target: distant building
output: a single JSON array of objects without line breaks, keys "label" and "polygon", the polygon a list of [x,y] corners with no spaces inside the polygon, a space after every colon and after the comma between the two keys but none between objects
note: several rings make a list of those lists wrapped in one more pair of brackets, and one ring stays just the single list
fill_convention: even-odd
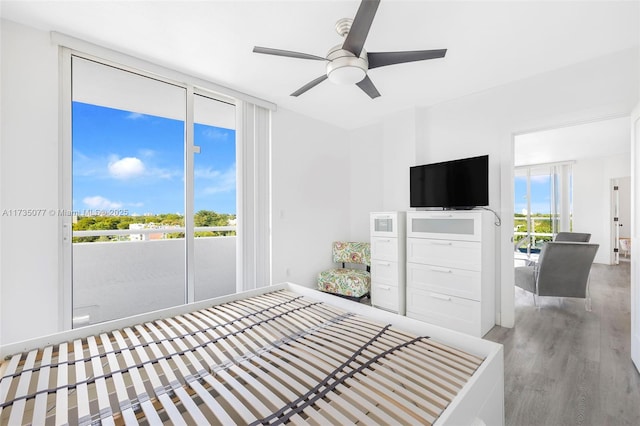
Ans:
[{"label": "distant building", "polygon": [[[141,241],[160,240],[166,238],[166,233],[162,232],[152,233],[130,234],[129,238],[132,241]],[[176,225],[172,226],[164,226],[158,225],[154,223],[133,223],[129,225],[129,229],[132,230],[156,229],[163,228],[180,228]]]}]

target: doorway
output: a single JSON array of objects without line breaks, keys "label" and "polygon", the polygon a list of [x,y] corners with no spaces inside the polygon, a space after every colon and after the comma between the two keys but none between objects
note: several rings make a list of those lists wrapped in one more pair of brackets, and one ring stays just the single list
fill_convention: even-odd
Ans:
[{"label": "doorway", "polygon": [[[591,242],[600,246],[594,263],[613,264],[614,227],[609,225],[613,209],[613,198],[611,194],[611,180],[630,175],[629,117],[619,117],[517,135],[514,139],[514,176],[518,176],[517,170],[538,165],[570,164],[570,172],[568,189],[563,196],[550,190],[548,198],[544,201],[551,206],[555,204],[563,204],[562,199],[568,197],[570,205],[559,209],[567,212],[558,218],[559,227],[556,231],[569,231],[591,233]],[[515,209],[519,200],[514,198],[514,217],[522,212]],[[553,216],[553,210],[549,210],[548,215]],[[514,229],[514,240],[517,235]]]},{"label": "doorway", "polygon": [[612,245],[613,249],[611,253],[612,258],[611,263],[617,265],[621,262],[630,262],[631,254],[631,176],[616,178],[611,180],[611,196],[612,210],[610,223],[611,229]]}]

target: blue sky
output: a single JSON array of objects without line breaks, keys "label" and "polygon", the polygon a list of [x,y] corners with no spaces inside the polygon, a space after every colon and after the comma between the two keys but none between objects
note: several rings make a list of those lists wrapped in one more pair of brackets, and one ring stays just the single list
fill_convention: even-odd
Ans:
[{"label": "blue sky", "polygon": [[[77,102],[73,102],[73,210],[117,209],[128,210],[130,214],[184,213],[184,122]],[[236,186],[235,131],[201,124],[194,124],[194,144],[201,146],[201,153],[194,156],[194,176],[195,210],[211,210],[221,213],[236,213]]]},{"label": "blue sky", "polygon": [[[531,214],[539,213],[550,214],[550,209],[551,196],[550,187],[550,175],[538,175],[536,176],[531,176]],[[526,183],[526,176],[516,176],[514,184],[515,188],[514,201],[514,213],[525,213],[527,206],[527,201],[526,196],[527,192]]]}]

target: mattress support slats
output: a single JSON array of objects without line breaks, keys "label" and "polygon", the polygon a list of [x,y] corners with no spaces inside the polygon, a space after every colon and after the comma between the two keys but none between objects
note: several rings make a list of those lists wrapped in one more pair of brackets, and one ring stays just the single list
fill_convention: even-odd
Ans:
[{"label": "mattress support slats", "polygon": [[[4,373],[0,375],[0,380],[15,377],[28,371],[36,372],[45,367],[56,367],[61,363],[50,363],[46,364],[42,363],[37,367],[21,369],[20,373],[4,374]],[[312,306],[320,304],[320,302],[314,302],[306,305],[297,307],[292,310],[286,311],[280,315],[268,319],[265,321],[269,321],[284,315]],[[209,328],[212,330],[218,327],[224,327],[236,322],[241,321],[245,317],[240,317],[226,323],[217,324]],[[73,364],[79,361],[91,362],[92,358],[91,356],[89,357],[85,357],[65,362],[69,365]],[[183,335],[172,338],[165,338],[154,343],[160,343],[164,340],[170,341],[177,338],[183,338],[187,335]],[[277,306],[293,303],[293,301],[302,297],[303,296],[299,296],[290,301],[281,303]],[[244,316],[246,317],[252,317],[260,314],[263,312],[257,312],[250,314]],[[111,353],[107,351],[100,353],[100,357],[105,357]],[[262,311],[268,311],[278,307],[275,305],[271,307],[264,308]],[[128,345],[127,349],[132,350],[137,347],[134,345]],[[113,350],[116,355],[120,354],[123,349]],[[146,347],[149,343],[140,343],[138,346]],[[57,352],[53,355],[58,355]],[[225,335],[220,338],[226,337]],[[239,331],[240,334],[243,331]]]},{"label": "mattress support slats", "polygon": [[433,423],[484,360],[478,357],[433,341],[427,337],[415,336],[290,292],[281,290],[123,329],[16,355],[0,364],[0,424],[112,424],[162,423],[261,424],[356,423],[366,425],[397,423]]}]

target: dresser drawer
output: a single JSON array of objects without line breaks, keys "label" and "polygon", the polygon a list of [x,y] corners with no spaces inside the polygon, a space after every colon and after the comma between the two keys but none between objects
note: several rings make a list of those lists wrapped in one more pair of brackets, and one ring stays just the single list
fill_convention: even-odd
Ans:
[{"label": "dresser drawer", "polygon": [[413,263],[419,263],[438,266],[477,271],[481,271],[481,244],[477,242],[451,241],[443,240],[434,240],[418,238],[409,238],[407,241],[407,261]]},{"label": "dresser drawer", "polygon": [[399,248],[398,245],[398,238],[371,237],[371,258],[380,260],[397,261]]},{"label": "dresser drawer", "polygon": [[481,227],[482,212],[472,211],[459,211],[455,212],[409,212],[407,215],[407,237],[412,238],[431,238],[451,240],[481,241],[482,237],[482,225]]},{"label": "dresser drawer", "polygon": [[383,281],[388,284],[396,286],[398,285],[398,268],[399,266],[397,262],[393,262],[381,260],[371,260],[371,277],[372,281]]},{"label": "dresser drawer", "polygon": [[404,235],[405,221],[405,216],[404,212],[379,212],[379,213],[370,213],[370,230],[371,236],[399,237],[400,235]]},{"label": "dresser drawer", "polygon": [[477,337],[481,337],[481,309],[480,302],[434,292],[411,288],[407,288],[407,302],[406,309],[408,317],[431,323],[440,326],[466,333]]},{"label": "dresser drawer", "polygon": [[481,300],[481,273],[477,271],[473,271],[437,266],[407,263],[407,286],[413,288],[451,295],[463,298],[479,301]]},{"label": "dresser drawer", "polygon": [[[371,288],[371,302],[373,306],[398,313],[400,310],[399,292],[398,287],[372,281]],[[400,313],[404,315],[404,312]]]}]

